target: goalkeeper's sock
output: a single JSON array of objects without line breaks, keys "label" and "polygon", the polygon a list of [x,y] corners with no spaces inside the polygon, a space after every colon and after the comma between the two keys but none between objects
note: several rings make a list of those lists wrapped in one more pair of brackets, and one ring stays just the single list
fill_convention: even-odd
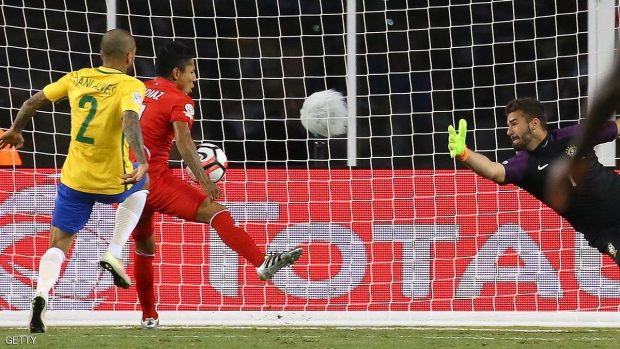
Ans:
[{"label": "goalkeeper's sock", "polygon": [[137,252],[135,254],[134,276],[136,283],[136,288],[143,314],[143,319],[151,317],[152,318],[156,318],[154,287],[153,255],[141,254]]},{"label": "goalkeeper's sock", "polygon": [[62,264],[65,258],[64,252],[60,249],[56,247],[50,247],[41,258],[39,265],[37,287],[35,296],[43,296],[47,301],[48,294],[53,285],[56,283],[60,273]]},{"label": "goalkeeper's sock", "polygon": [[252,238],[242,229],[236,226],[228,210],[223,210],[216,213],[212,218],[210,224],[216,231],[225,244],[242,256],[256,267],[260,266],[263,262],[265,257],[264,253],[260,250]]},{"label": "goalkeeper's sock", "polygon": [[114,257],[121,259],[122,251],[123,248],[137,224],[144,208],[148,192],[148,190],[141,190],[131,194],[125,201],[124,201],[119,204],[115,214],[115,224],[113,237],[108,247],[108,251],[110,251]]}]

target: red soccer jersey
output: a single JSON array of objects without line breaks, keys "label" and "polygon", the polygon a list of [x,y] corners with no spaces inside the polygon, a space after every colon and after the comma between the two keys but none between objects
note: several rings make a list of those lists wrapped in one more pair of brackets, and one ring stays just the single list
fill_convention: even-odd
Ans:
[{"label": "red soccer jersey", "polygon": [[194,102],[189,96],[178,89],[174,83],[164,78],[158,77],[145,83],[147,89],[144,100],[144,109],[141,118],[141,124],[143,135],[144,143],[149,152],[150,157],[149,164],[150,172],[156,170],[167,169],[170,152],[174,138],[174,133],[173,122],[178,121],[187,122],[189,127],[192,127],[194,115]]}]

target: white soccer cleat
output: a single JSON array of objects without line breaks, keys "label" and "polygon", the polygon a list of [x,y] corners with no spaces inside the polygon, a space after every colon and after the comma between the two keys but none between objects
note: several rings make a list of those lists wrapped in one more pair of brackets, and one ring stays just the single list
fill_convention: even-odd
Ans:
[{"label": "white soccer cleat", "polygon": [[47,300],[42,296],[35,296],[31,303],[31,310],[30,315],[29,328],[31,333],[42,333],[46,332],[45,317],[46,312],[47,308]]},{"label": "white soccer cleat", "polygon": [[103,255],[100,260],[100,266],[104,269],[110,271],[112,275],[114,280],[114,284],[118,287],[126,289],[131,286],[131,280],[129,276],[126,272],[124,268],[121,260],[113,256],[110,251],[106,251]]},{"label": "white soccer cleat", "polygon": [[298,247],[293,249],[279,253],[273,253],[265,257],[264,261],[257,269],[257,273],[259,278],[264,281],[271,279],[275,274],[278,271],[282,268],[294,264],[301,256],[303,252],[302,248]]},{"label": "white soccer cleat", "polygon": [[141,321],[142,329],[145,330],[156,330],[159,324],[159,318],[156,319],[152,318],[147,318]]}]

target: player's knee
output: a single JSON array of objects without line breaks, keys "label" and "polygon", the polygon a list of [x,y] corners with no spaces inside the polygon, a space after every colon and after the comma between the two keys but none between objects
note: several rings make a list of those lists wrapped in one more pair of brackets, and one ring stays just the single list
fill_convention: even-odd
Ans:
[{"label": "player's knee", "polygon": [[610,253],[607,254],[610,255],[611,258],[615,261],[616,265],[620,267],[620,253],[615,253],[617,254],[613,255]]},{"label": "player's knee", "polygon": [[52,226],[50,237],[50,243],[49,247],[51,248],[55,247],[63,251],[65,255],[68,255],[69,250],[75,236],[75,233],[68,233],[55,226]]},{"label": "player's knee", "polygon": [[219,212],[226,209],[227,207],[217,202],[211,201],[213,202],[209,202],[206,199],[200,206],[197,213],[196,221],[203,223],[209,223],[214,215]]},{"label": "player's knee", "polygon": [[155,240],[153,236],[149,236],[151,237],[141,238],[134,238],[135,245],[135,249],[136,253],[140,254],[151,255],[155,254],[156,250]]},{"label": "player's knee", "polygon": [[607,253],[607,255],[608,255],[615,261],[616,265],[620,267],[620,253],[617,253],[615,256],[610,253]]},{"label": "player's knee", "polygon": [[610,241],[607,245],[607,249],[606,253],[613,259],[618,266],[620,266],[620,253],[615,245],[611,242]]}]

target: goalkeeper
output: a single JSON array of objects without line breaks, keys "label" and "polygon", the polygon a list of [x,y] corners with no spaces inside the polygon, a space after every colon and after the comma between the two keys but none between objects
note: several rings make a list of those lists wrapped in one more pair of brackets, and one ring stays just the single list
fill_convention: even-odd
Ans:
[{"label": "goalkeeper", "polygon": [[[151,155],[149,161],[150,192],[141,218],[133,234],[136,247],[135,264],[134,269],[138,296],[142,309],[142,328],[153,329],[159,325],[159,318],[155,307],[154,280],[152,261],[155,251],[155,242],[152,225],[154,212],[164,213],[187,220],[210,224],[217,232],[224,243],[246,259],[256,267],[258,276],[262,280],[268,280],[280,269],[293,263],[302,255],[302,248],[297,248],[266,256],[244,230],[236,226],[226,207],[216,202],[219,197],[219,189],[209,178],[202,167],[190,131],[194,118],[194,101],[187,95],[192,91],[196,77],[194,60],[190,49],[182,44],[172,41],[158,53],[156,60],[157,78],[146,82],[147,90],[141,120],[145,145]],[[201,190],[176,177],[168,167],[168,161],[173,141],[175,142],[181,156],[193,172],[202,188]]]},{"label": "goalkeeper", "polygon": [[[466,143],[467,122],[460,119],[458,132],[450,124],[448,143],[450,156],[454,157],[479,175],[500,184],[514,184],[525,190],[544,203],[550,206],[551,202],[546,192],[546,183],[553,163],[575,156],[577,149],[572,139],[581,133],[582,125],[576,125],[549,131],[544,110],[540,102],[532,98],[521,98],[510,101],[505,108],[508,129],[507,134],[511,138],[512,146],[517,152],[515,156],[501,163],[491,161],[487,157],[467,148]],[[583,183],[567,186],[565,193],[569,204],[563,209],[553,208],[579,232],[583,234],[588,243],[602,253],[610,255],[619,266],[620,256],[616,251],[620,246],[620,216],[615,212],[620,205],[620,177],[613,171],[604,167],[598,160],[592,149],[582,154],[586,170]],[[609,142],[619,136],[620,121],[604,123],[593,140],[594,144]]]}]

